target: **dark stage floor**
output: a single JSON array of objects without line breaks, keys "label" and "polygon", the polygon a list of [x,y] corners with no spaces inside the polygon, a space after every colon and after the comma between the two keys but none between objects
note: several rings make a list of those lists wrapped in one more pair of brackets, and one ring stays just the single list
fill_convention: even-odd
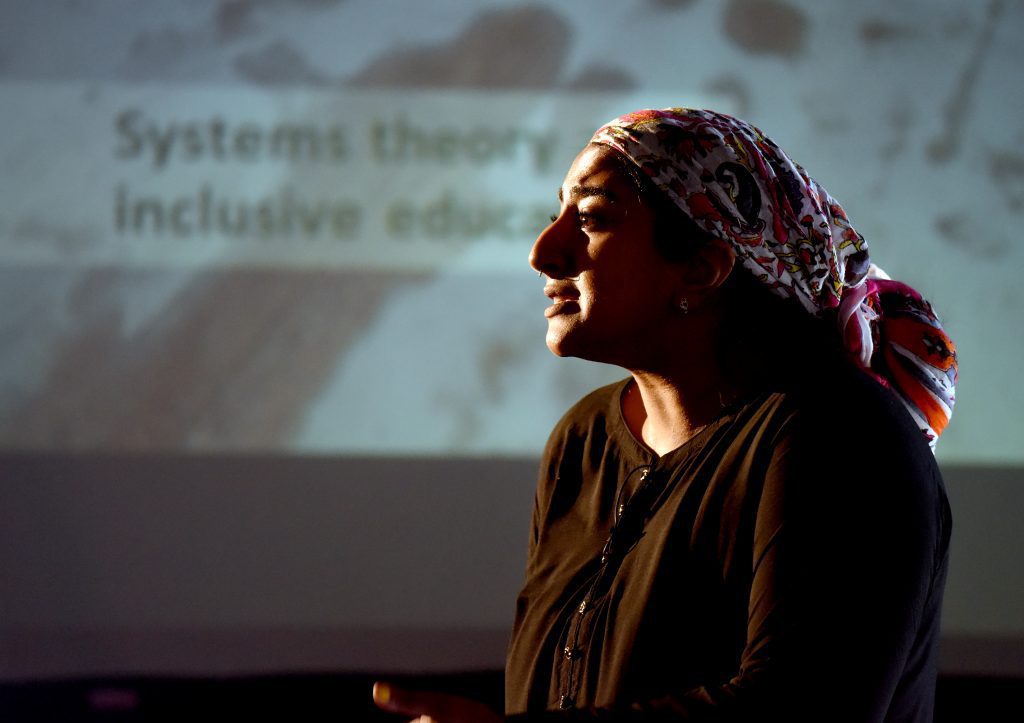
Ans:
[{"label": "dark stage floor", "polygon": [[[405,719],[378,711],[370,700],[371,683],[381,676],[366,674],[328,674],[207,679],[128,678],[55,681],[0,685],[0,722],[17,723],[24,721],[55,723],[86,721],[187,721],[212,719],[237,721],[259,719],[311,722],[385,722]],[[1020,702],[1024,697],[1024,679],[953,677],[941,677],[938,686],[935,723],[983,723],[1019,720]],[[503,677],[500,670],[456,675],[408,677],[388,676],[388,680],[482,698],[496,707],[501,706]]]}]

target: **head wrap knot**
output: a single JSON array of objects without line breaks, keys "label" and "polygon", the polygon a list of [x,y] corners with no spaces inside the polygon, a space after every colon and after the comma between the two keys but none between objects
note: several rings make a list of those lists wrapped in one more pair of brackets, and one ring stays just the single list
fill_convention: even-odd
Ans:
[{"label": "head wrap knot", "polygon": [[797,300],[807,312],[818,315],[835,308],[844,345],[861,366],[901,398],[932,446],[951,416],[958,368],[955,349],[926,300],[907,285],[892,281],[870,263],[867,241],[853,227],[841,205],[758,128],[730,116],[706,110],[673,108],[632,112],[601,126],[590,142],[609,146],[637,165],[646,176],[705,232],[732,245],[740,264],[777,295]]}]

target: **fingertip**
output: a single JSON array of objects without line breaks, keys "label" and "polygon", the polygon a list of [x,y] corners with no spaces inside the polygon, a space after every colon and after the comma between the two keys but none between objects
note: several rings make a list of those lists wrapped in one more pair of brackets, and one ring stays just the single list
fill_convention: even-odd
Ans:
[{"label": "fingertip", "polygon": [[387,708],[391,707],[393,698],[391,686],[383,682],[375,682],[373,686],[372,696],[375,703],[380,706]]}]

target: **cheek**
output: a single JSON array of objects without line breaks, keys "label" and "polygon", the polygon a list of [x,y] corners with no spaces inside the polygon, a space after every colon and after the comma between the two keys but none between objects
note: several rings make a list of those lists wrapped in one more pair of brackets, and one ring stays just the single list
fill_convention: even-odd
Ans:
[{"label": "cheek", "polygon": [[638,273],[625,273],[608,279],[603,283],[595,286],[593,298],[594,305],[600,308],[601,313],[613,316],[632,316],[638,313],[649,313],[664,306],[662,299],[663,293],[656,280]]}]

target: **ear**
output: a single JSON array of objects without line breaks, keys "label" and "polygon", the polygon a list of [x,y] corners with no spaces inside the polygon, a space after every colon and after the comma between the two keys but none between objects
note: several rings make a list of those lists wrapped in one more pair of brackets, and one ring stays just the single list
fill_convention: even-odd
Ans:
[{"label": "ear", "polygon": [[681,274],[682,294],[691,296],[704,294],[718,288],[730,275],[735,264],[736,257],[735,252],[728,242],[716,238],[700,246],[693,255],[685,264]]}]

